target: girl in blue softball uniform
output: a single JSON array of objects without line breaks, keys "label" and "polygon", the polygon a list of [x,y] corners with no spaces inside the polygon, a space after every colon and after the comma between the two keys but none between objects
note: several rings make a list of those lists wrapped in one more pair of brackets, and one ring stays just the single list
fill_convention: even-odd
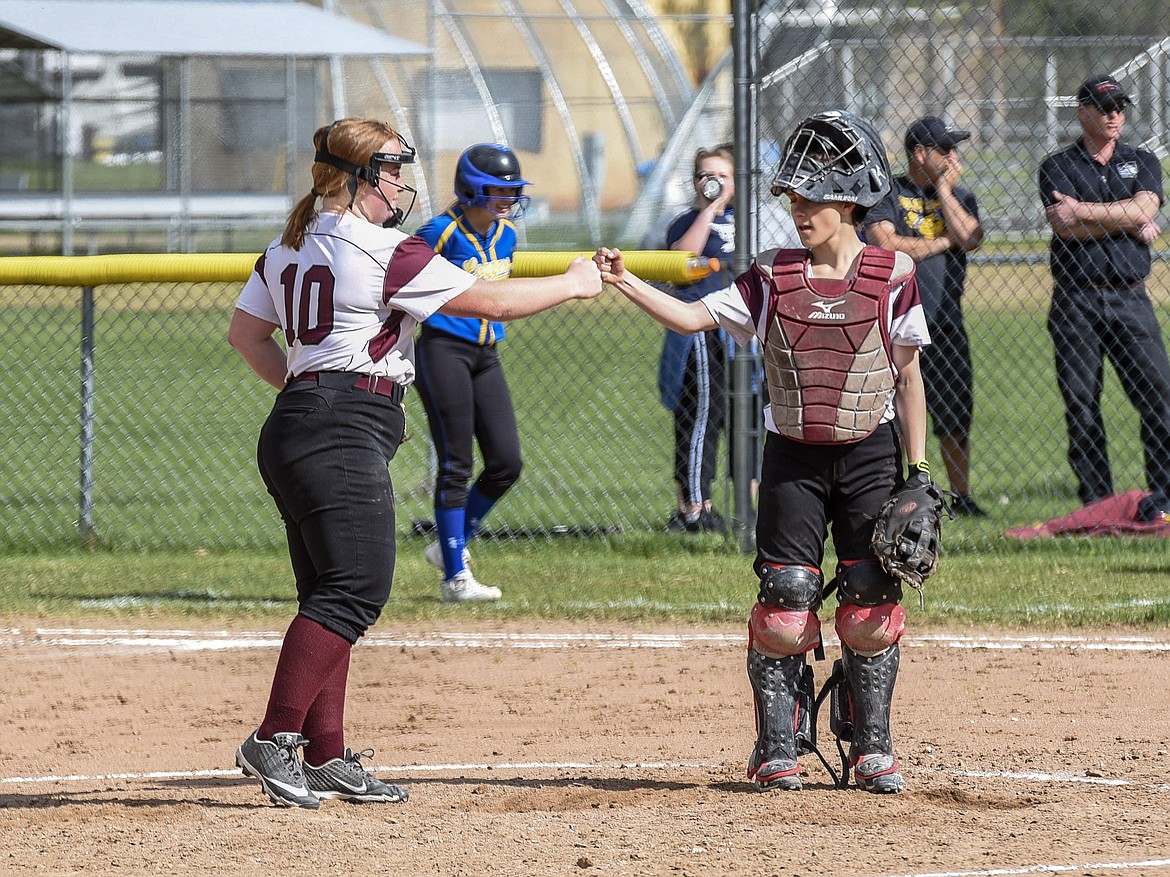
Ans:
[{"label": "girl in blue softball uniform", "polygon": [[[434,513],[438,540],[426,549],[426,560],[444,572],[440,595],[444,602],[492,601],[501,598],[500,588],[480,584],[469,569],[470,557],[466,547],[488,512],[519,478],[522,465],[516,417],[497,347],[506,334],[501,322],[436,314],[424,322],[415,348],[419,375],[416,386],[427,415],[437,461],[434,495]],[[457,163],[454,188],[457,200],[445,212],[429,220],[415,233],[447,260],[486,281],[509,277],[518,234],[512,220],[522,215],[528,203],[518,159],[508,147],[495,144],[475,144],[464,151]],[[474,442],[478,442],[484,467],[472,485]]]}]

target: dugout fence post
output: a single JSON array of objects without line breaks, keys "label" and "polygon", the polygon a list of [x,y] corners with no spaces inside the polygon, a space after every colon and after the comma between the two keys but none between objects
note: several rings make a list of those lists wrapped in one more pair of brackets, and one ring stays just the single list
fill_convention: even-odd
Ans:
[{"label": "dugout fence post", "polygon": [[94,434],[94,320],[95,305],[94,286],[83,287],[81,305],[80,360],[80,416],[79,499],[78,532],[82,545],[89,545],[93,540],[93,456]]},{"label": "dugout fence post", "polygon": [[[732,0],[733,106],[733,117],[736,192],[734,198],[736,246],[733,262],[733,277],[747,271],[755,250],[754,229],[754,172],[758,151],[755,147],[754,104],[753,96],[755,12],[747,0]],[[733,523],[742,551],[747,554],[754,550],[754,512],[751,483],[754,478],[752,444],[756,439],[754,433],[752,381],[753,354],[749,346],[736,344],[731,366],[731,428],[729,436],[734,448],[734,469],[732,473],[735,509]]]}]

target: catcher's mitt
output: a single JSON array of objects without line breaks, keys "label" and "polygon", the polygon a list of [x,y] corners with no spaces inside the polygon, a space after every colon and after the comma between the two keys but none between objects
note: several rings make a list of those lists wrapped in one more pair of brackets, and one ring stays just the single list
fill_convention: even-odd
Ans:
[{"label": "catcher's mitt", "polygon": [[953,514],[945,502],[943,490],[924,474],[915,474],[887,502],[876,517],[871,544],[885,571],[917,590],[922,602],[922,583],[936,571],[941,550],[940,534],[943,513],[953,518]]}]

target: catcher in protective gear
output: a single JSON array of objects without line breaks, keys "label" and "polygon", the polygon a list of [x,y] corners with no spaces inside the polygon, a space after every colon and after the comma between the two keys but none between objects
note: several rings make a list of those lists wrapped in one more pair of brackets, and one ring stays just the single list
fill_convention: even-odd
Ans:
[{"label": "catcher in protective gear", "polygon": [[903,487],[896,491],[882,508],[876,519],[871,544],[882,566],[888,573],[917,590],[922,604],[922,585],[937,569],[941,548],[941,525],[943,513],[952,519],[954,515],[946,502],[944,492],[930,477],[929,470],[920,462]]},{"label": "catcher in protective gear", "polygon": [[831,536],[838,562],[833,588],[839,597],[834,626],[843,654],[840,734],[849,736],[847,764],[859,788],[872,793],[899,793],[904,786],[891,732],[890,714],[899,663],[899,640],[906,630],[902,583],[883,568],[872,546],[874,521],[901,481],[902,461],[924,462],[927,423],[918,352],[930,342],[911,258],[868,245],[857,236],[857,224],[889,191],[889,165],[880,136],[870,123],[842,110],[806,117],[788,138],[771,191],[788,199],[801,247],[766,250],[731,285],[689,302],[677,300],[627,273],[619,251],[602,246],[595,256],[604,280],[667,328],[685,334],[723,327],[739,342],[761,341],[769,380],[756,529],[755,572],[761,587],[749,621],[748,677],[753,689],[757,738],[747,763],[749,781],[760,791],[793,792],[803,787],[800,754],[816,750],[813,722],[806,738],[801,717],[810,717],[807,652],[822,657],[814,621],[821,598],[814,584],[823,581],[827,538]]}]

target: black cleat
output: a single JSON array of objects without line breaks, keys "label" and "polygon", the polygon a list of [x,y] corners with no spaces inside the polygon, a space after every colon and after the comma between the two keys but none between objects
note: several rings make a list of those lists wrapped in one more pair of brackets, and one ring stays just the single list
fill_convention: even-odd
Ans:
[{"label": "black cleat", "polygon": [[950,507],[956,516],[963,516],[981,518],[988,516],[987,512],[980,507],[969,494],[964,495],[959,495],[951,502]]}]

